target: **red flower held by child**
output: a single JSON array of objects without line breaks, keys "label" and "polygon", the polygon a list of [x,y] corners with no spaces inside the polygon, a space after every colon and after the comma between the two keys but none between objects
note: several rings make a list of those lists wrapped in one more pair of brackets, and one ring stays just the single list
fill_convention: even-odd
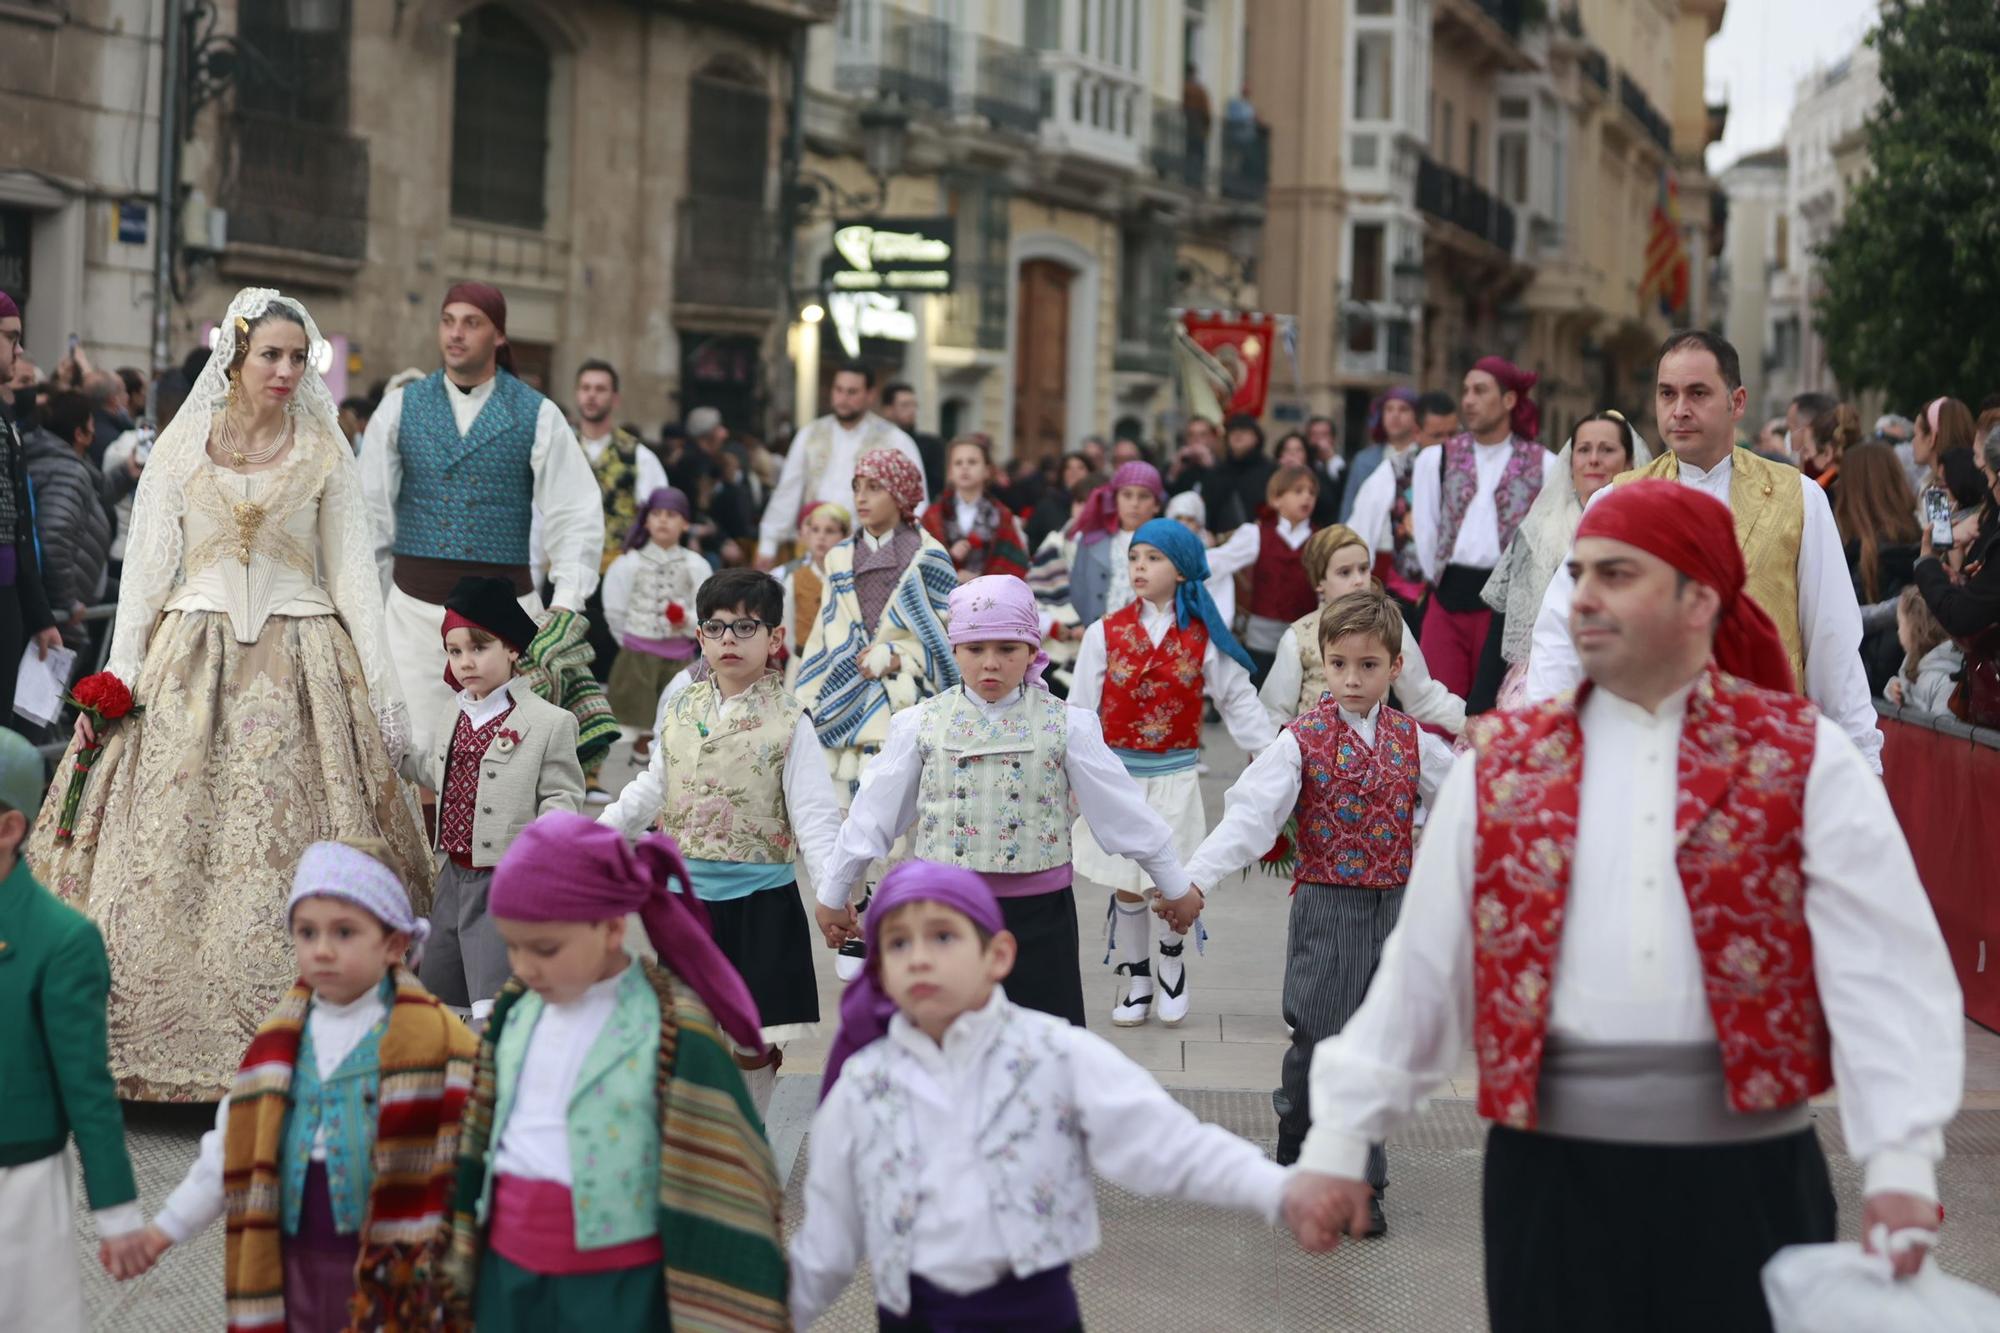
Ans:
[{"label": "red flower held by child", "polygon": [[667,605],[665,615],[669,623],[675,626],[683,624],[686,618],[685,609],[677,602],[671,602]]}]

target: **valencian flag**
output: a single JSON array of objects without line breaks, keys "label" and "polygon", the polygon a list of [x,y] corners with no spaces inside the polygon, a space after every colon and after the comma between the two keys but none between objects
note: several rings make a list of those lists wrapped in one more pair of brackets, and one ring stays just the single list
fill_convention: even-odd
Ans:
[{"label": "valencian flag", "polygon": [[1271,358],[1289,317],[1256,312],[1183,311],[1173,329],[1183,388],[1191,414],[1219,421],[1235,415],[1263,416],[1270,382]]},{"label": "valencian flag", "polygon": [[1677,181],[1673,173],[1664,167],[1660,174],[1660,186],[1653,213],[1646,253],[1645,270],[1640,289],[1641,299],[1657,294],[1663,312],[1670,317],[1687,308],[1690,294],[1691,266],[1681,230]]}]

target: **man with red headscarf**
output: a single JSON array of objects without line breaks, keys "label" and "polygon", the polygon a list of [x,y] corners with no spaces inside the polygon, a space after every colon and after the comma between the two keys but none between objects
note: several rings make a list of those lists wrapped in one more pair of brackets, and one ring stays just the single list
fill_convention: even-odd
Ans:
[{"label": "man with red headscarf", "polygon": [[1469,699],[1493,616],[1481,597],[1484,586],[1558,461],[1538,440],[1539,410],[1528,395],[1539,378],[1498,356],[1480,359],[1464,378],[1460,414],[1468,430],[1446,442],[1438,456],[1414,470],[1410,519],[1418,561],[1433,592],[1422,622],[1420,644],[1435,678],[1453,693]]},{"label": "man with red headscarf", "polygon": [[[1704,492],[1729,506],[1747,571],[1747,591],[1769,615],[1784,646],[1797,687],[1846,731],[1878,773],[1882,742],[1860,653],[1862,623],[1841,537],[1823,489],[1791,467],[1762,458],[1734,442],[1747,403],[1737,351],[1726,340],[1701,329],[1671,333],[1661,349],[1656,376],[1655,413],[1660,436],[1667,446],[1643,470],[1623,475],[1597,493],[1591,503],[1600,503],[1617,487],[1642,477],[1673,480]],[[1547,699],[1576,684],[1583,672],[1567,630],[1571,582],[1560,568],[1548,587],[1533,631],[1526,688],[1530,699]]]},{"label": "man with red headscarf", "polygon": [[1790,666],[1772,621],[1749,595],[1728,508],[1690,488],[1654,479],[1621,485],[1586,511],[1572,557],[1571,629],[1588,681],[1575,695],[1480,719],[1432,811],[1395,934],[1359,1014],[1316,1051],[1302,1170],[1320,1173],[1318,1246],[1367,1225],[1366,1145],[1394,1135],[1471,1044],[1479,1066],[1478,1113],[1492,1121],[1484,1170],[1487,1298],[1495,1331],[1624,1328],[1769,1330],[1759,1271],[1780,1246],[1835,1239],[1834,1195],[1807,1101],[1837,1083],[1846,1147],[1863,1168],[1863,1238],[1885,1225],[1899,1276],[1916,1272],[1939,1227],[1935,1170],[1964,1075],[1961,996],[1939,931],[1886,794],[1849,737],[1791,689]]},{"label": "man with red headscarf", "polygon": [[531,529],[538,512],[556,610],[581,609],[598,584],[604,530],[599,487],[585,454],[559,408],[514,375],[504,294],[488,284],[462,281],[445,294],[437,334],[445,367],[426,378],[389,392],[368,423],[360,459],[364,493],[387,595],[385,627],[414,726],[411,753],[428,753],[430,726],[455,714],[440,641],[445,600],[462,577],[506,578],[530,616],[543,612],[530,570]]}]

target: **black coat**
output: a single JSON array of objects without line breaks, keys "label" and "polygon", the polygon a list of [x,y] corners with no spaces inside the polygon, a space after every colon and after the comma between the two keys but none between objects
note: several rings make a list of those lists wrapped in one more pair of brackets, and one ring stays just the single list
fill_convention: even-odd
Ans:
[{"label": "black coat", "polygon": [[89,644],[88,629],[66,623],[72,606],[92,603],[104,580],[115,529],[107,503],[108,487],[99,469],[46,431],[39,431],[25,441],[23,453],[26,471],[34,488],[36,529],[41,541],[43,583],[53,612],[61,623],[66,644],[78,649]]},{"label": "black coat", "polygon": [[1967,567],[1979,566],[1963,583],[1953,583],[1942,562],[1928,557],[1918,562],[1913,575],[1928,605],[1946,633],[1960,639],[1970,639],[2000,624],[2000,511],[1989,506],[1967,554]]}]

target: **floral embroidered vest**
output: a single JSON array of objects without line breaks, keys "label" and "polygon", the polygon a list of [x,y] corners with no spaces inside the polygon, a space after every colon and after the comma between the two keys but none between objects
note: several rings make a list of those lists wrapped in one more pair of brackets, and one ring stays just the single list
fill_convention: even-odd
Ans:
[{"label": "floral embroidered vest", "polygon": [[[997,995],[994,1002],[1006,1005],[983,1061],[977,1104],[964,1107],[964,1132],[975,1137],[996,1224],[1016,1276],[1027,1276],[1082,1256],[1097,1247],[1100,1237],[1091,1170],[1081,1117],[1068,1090],[1090,1071],[1073,1067],[1060,1037],[1063,1020],[1017,1007]],[[904,1086],[917,1057],[887,1037],[859,1050],[842,1069],[839,1083],[852,1085],[861,1100],[860,1133],[853,1170],[871,1265],[886,1289],[907,1299],[913,1250],[911,1222],[922,1203],[918,1186],[926,1156]]]},{"label": "floral embroidered vest", "polygon": [[[1802,693],[1805,688],[1805,656],[1799,616],[1798,559],[1803,540],[1804,500],[1796,469],[1763,458],[1739,446],[1732,454],[1729,504],[1746,569],[1748,594],[1771,616],[1790,659],[1795,682]],[[1668,449],[1644,469],[1618,475],[1613,484],[1638,479],[1679,480],[1679,459]]]},{"label": "floral embroidered vest", "polygon": [[[624,972],[616,994],[616,1008],[584,1057],[570,1102],[567,1128],[576,1247],[580,1250],[609,1248],[658,1234],[661,1205],[659,1195],[661,1146],[658,1065],[661,1036],[661,1004],[643,968],[635,963]],[[491,1149],[497,1157],[519,1090],[521,1075],[544,1002],[531,991],[519,997],[501,1031],[493,1054],[495,1095]],[[495,1173],[487,1173],[477,1208],[478,1219],[489,1220]]]},{"label": "floral embroidered vest", "polygon": [[1316,706],[1326,692],[1324,658],[1319,643],[1319,627],[1324,607],[1319,607],[1294,622],[1291,627],[1301,665],[1300,692],[1294,710],[1294,717],[1301,716]]},{"label": "floral embroidered vest", "polygon": [[625,540],[637,516],[637,501],[634,494],[637,472],[637,450],[646,446],[624,429],[615,429],[602,452],[591,467],[600,488],[604,517],[605,537],[599,573],[606,572],[625,549]]},{"label": "floral embroidered vest", "polygon": [[511,703],[497,715],[476,729],[462,708],[454,710],[454,728],[444,787],[437,804],[437,833],[439,850],[462,857],[470,857],[476,815],[480,762],[514,710]]},{"label": "floral embroidered vest", "polygon": [[[1547,451],[1537,442],[1516,440],[1491,497],[1497,512],[1500,551],[1504,552],[1541,491]],[[1450,562],[1464,518],[1478,495],[1479,483],[1474,440],[1467,432],[1444,443],[1440,529],[1436,555],[1441,567]]]},{"label": "floral embroidered vest", "polygon": [[1195,619],[1184,628],[1171,625],[1156,648],[1141,622],[1138,601],[1103,619],[1106,654],[1106,678],[1100,709],[1105,740],[1114,749],[1155,752],[1199,749],[1203,711],[1204,659],[1209,639],[1207,628]]},{"label": "floral embroidered vest", "polygon": [[[359,1235],[374,1181],[373,1154],[378,1123],[377,1106],[380,1088],[379,1048],[388,1020],[387,1010],[328,1078],[320,1079],[309,1022],[303,1031],[293,1069],[280,1160],[280,1225],[285,1236],[298,1234],[304,1189],[315,1139],[324,1131],[325,1167],[336,1231],[343,1235]],[[384,979],[383,999],[394,1005],[394,979]]]},{"label": "floral embroidered vest", "polygon": [[[710,571],[702,558],[684,547],[666,549],[650,543],[638,550],[639,559],[622,625],[611,627],[622,634],[649,640],[665,640],[694,620],[696,589]],[[675,603],[683,609],[682,625],[673,624],[667,608]]]},{"label": "floral embroidered vest", "polygon": [[1071,859],[1072,802],[1065,767],[1067,732],[1066,705],[1045,690],[1030,686],[1016,706],[990,716],[967,698],[962,685],[923,703],[917,741],[922,763],[913,854],[920,859],[956,865],[984,873],[1032,873],[1067,864]]},{"label": "floral embroidered vest", "polygon": [[[1817,709],[1802,697],[1759,689],[1709,667],[1690,693],[1677,756],[1676,867],[1689,907],[1732,1108],[1742,1112],[1781,1109],[1831,1086],[1830,1037],[1813,974],[1813,943],[1805,915],[1802,839],[1806,782],[1814,752]],[[1512,1127],[1531,1130],[1536,1125],[1538,1083],[1575,842],[1584,755],[1578,696],[1476,719],[1478,817],[1473,901],[1475,1050],[1480,1072],[1479,1114]]]},{"label": "floral embroidered vest", "polygon": [[783,775],[803,706],[783,689],[781,677],[771,673],[752,685],[726,718],[718,718],[718,691],[712,679],[693,684],[675,696],[662,715],[658,743],[665,748],[665,791],[660,823],[690,859],[778,865],[795,860],[796,841],[785,798]]},{"label": "floral embroidered vest", "polygon": [[1375,744],[1371,748],[1341,716],[1337,702],[1327,697],[1288,725],[1301,751],[1301,793],[1297,813],[1297,883],[1366,888],[1398,888],[1408,883],[1412,857],[1412,827],[1419,789],[1419,742],[1415,721],[1384,703],[1377,716]]}]

